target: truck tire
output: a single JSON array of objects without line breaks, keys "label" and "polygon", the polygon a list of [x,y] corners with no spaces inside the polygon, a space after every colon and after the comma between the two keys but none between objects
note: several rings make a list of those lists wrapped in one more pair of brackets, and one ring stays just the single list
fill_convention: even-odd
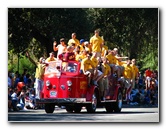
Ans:
[{"label": "truck tire", "polygon": [[55,108],[55,104],[52,104],[48,103],[50,104],[45,104],[45,112],[48,113],[53,113]]},{"label": "truck tire", "polygon": [[114,104],[114,112],[118,113],[121,112],[122,106],[122,102],[123,96],[121,90],[119,90],[117,95],[117,99],[115,103]]},{"label": "truck tire", "polygon": [[92,98],[91,103],[86,106],[87,112],[90,113],[94,113],[96,111],[97,105],[97,100],[98,102],[96,92],[94,92],[92,96]]}]

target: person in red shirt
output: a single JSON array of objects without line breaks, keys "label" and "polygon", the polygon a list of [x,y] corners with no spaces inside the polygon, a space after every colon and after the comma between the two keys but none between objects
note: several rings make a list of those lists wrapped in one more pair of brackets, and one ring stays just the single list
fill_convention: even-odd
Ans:
[{"label": "person in red shirt", "polygon": [[74,61],[75,59],[75,55],[73,51],[75,49],[71,46],[69,46],[67,47],[67,51],[64,55],[63,58],[63,62]]},{"label": "person in red shirt", "polygon": [[146,89],[147,91],[149,87],[150,88],[151,75],[154,73],[149,69],[151,68],[149,68],[145,71],[146,80],[145,81],[146,85]]},{"label": "person in red shirt", "polygon": [[153,73],[150,69],[149,67],[145,72],[146,77],[151,77],[152,72]]},{"label": "person in red shirt", "polygon": [[62,66],[63,64],[63,70],[66,71],[68,66],[68,61],[74,61],[75,59],[75,53],[72,51],[74,50],[73,46],[68,46],[67,48],[67,52],[63,55],[62,59],[63,63]]}]

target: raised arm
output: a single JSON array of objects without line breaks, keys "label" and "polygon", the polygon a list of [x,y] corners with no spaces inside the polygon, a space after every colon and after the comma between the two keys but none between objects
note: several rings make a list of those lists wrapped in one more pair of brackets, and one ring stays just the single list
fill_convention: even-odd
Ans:
[{"label": "raised arm", "polygon": [[53,43],[53,50],[56,51],[59,49],[56,47],[57,42],[55,40]]},{"label": "raised arm", "polygon": [[26,52],[26,54],[30,61],[35,65],[36,65],[36,62],[30,57],[29,52]]}]

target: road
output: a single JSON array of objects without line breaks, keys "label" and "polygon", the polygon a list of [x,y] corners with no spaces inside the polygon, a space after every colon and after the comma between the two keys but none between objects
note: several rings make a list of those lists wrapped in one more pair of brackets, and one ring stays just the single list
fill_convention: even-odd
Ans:
[{"label": "road", "polygon": [[86,109],[82,109],[80,113],[67,113],[65,109],[55,108],[55,109],[54,113],[50,114],[46,114],[44,110],[43,109],[33,110],[24,111],[14,112],[9,112],[8,115],[8,121],[11,122],[54,122],[159,122],[159,108],[153,107],[134,107],[129,108],[123,108],[121,112],[122,113],[107,113],[105,109],[106,108],[97,108],[96,112],[90,114],[86,112]]}]

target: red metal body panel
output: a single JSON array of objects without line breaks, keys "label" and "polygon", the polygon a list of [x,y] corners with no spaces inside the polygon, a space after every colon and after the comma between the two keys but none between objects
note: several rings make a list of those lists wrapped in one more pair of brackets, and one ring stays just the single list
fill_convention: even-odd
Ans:
[{"label": "red metal body panel", "polygon": [[[47,99],[68,99],[73,98],[71,99],[78,98],[76,99],[84,98],[86,102],[91,102],[92,98],[92,96],[96,90],[98,94],[99,89],[97,86],[91,85],[90,89],[89,87],[88,89],[87,82],[87,78],[84,74],[80,73],[80,62],[74,61],[69,61],[67,67],[65,72],[63,69],[63,62],[59,61],[59,62],[54,61],[49,63],[45,71],[44,80],[44,84],[42,92],[42,99],[50,101]],[[116,100],[119,88],[121,88],[119,84],[115,83],[113,89],[110,89],[110,93],[108,101],[109,100]],[[100,96],[99,94],[98,98]]]},{"label": "red metal body panel", "polygon": [[[44,76],[44,81],[43,94],[43,98],[81,98],[86,96],[87,88],[87,77],[84,75],[80,73],[80,62],[72,61],[68,62],[77,66],[77,70],[74,72],[67,72],[67,71],[59,73],[51,72],[47,73],[48,69],[46,69],[46,72]],[[70,86],[68,86],[67,83],[69,81],[73,84]],[[47,81],[51,82],[49,86],[46,86]],[[52,62],[49,64],[53,64],[57,62]],[[56,68],[56,65],[55,66]]]}]

